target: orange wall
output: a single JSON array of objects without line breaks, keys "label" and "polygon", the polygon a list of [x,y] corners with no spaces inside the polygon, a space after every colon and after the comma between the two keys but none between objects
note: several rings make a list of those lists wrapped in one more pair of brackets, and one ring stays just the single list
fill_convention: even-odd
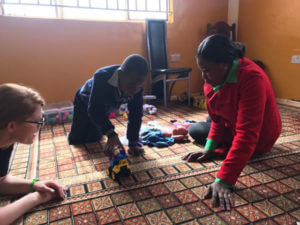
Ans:
[{"label": "orange wall", "polygon": [[300,55],[300,13],[299,15],[300,4],[300,0],[290,0],[286,1],[280,0],[241,0],[240,2],[238,32],[238,40],[242,42],[246,43],[247,49],[246,56],[253,59],[259,59],[264,62],[267,68],[267,73],[272,83],[277,98],[292,99],[296,99],[300,100],[300,64],[291,64],[291,55]]},{"label": "orange wall", "polygon": [[[137,53],[147,56],[145,30],[145,25],[141,22],[111,22],[44,19],[18,18],[0,16],[0,76],[0,83],[9,82],[16,82],[31,86],[39,90],[49,103],[66,100],[72,100],[76,91],[85,81],[91,77],[97,68],[107,65],[121,63],[126,56],[132,53]],[[202,81],[195,62],[195,54],[197,46],[204,36],[206,24],[215,22],[219,20],[227,20],[227,14],[228,0],[174,0],[174,22],[167,25],[169,54],[177,53],[181,54],[181,61],[169,65],[176,67],[181,66],[192,67],[192,93],[201,91]],[[187,84],[183,83],[175,86],[175,93],[180,93]]]}]

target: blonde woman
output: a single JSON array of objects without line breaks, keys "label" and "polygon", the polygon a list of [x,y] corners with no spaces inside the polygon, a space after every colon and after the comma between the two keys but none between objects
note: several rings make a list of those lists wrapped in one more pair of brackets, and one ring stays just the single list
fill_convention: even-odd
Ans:
[{"label": "blonde woman", "polygon": [[38,205],[58,197],[63,198],[66,189],[54,181],[41,181],[38,179],[28,180],[12,176],[7,173],[10,157],[13,150],[13,146],[17,142],[25,144],[32,144],[36,135],[38,134],[40,128],[43,124],[42,113],[42,107],[44,104],[44,100],[37,92],[30,88],[15,84],[1,84],[0,87],[0,195],[26,194],[23,197],[4,207],[0,207],[0,220],[2,225],[10,224],[30,209]]}]

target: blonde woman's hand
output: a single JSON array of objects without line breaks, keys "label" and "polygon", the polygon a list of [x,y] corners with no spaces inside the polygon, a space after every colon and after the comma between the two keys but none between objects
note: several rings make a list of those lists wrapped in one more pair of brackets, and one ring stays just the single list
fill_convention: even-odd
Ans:
[{"label": "blonde woman's hand", "polygon": [[55,192],[42,192],[37,191],[27,194],[29,195],[31,200],[34,201],[34,205],[39,205],[47,202],[58,197],[58,194]]},{"label": "blonde woman's hand", "polygon": [[39,181],[35,182],[33,187],[35,191],[42,192],[50,193],[55,194],[61,198],[63,199],[66,193],[67,189],[68,188],[64,187],[55,181]]}]

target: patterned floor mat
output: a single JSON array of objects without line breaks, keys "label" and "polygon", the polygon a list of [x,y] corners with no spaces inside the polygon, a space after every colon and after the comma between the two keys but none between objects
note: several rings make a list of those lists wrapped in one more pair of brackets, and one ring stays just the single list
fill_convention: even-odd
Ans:
[{"label": "patterned floor mat", "polygon": [[[33,145],[29,146],[19,144],[15,146],[10,166],[10,174],[20,177],[30,179],[38,177],[44,180],[49,179],[57,180],[61,183],[70,187],[70,193],[64,201],[45,204],[34,209],[19,220],[16,224],[129,224],[220,224],[294,224],[300,219],[300,110],[295,108],[280,106],[283,128],[281,136],[278,140],[270,153],[260,156],[253,157],[236,183],[237,190],[234,194],[235,207],[229,213],[212,207],[209,200],[203,200],[203,195],[206,185],[212,182],[222,162],[220,159],[205,163],[188,163],[179,159],[186,153],[200,148],[192,143],[176,144],[167,148],[155,148],[145,147],[146,153],[143,157],[135,158],[130,157],[132,175],[127,179],[121,181],[121,186],[107,177],[105,171],[108,166],[108,159],[102,154],[102,143],[93,143],[78,147],[69,146],[67,142],[67,136],[70,129],[70,124],[57,125],[44,127]],[[182,121],[187,120],[204,121],[206,117],[206,112],[180,105],[172,105],[167,109],[159,108],[156,116],[148,115],[143,118],[143,124],[155,120],[162,125],[171,125],[170,120]],[[119,135],[125,135],[127,122],[121,118],[111,119]],[[12,200],[2,195],[0,199],[0,206],[6,205]]]}]

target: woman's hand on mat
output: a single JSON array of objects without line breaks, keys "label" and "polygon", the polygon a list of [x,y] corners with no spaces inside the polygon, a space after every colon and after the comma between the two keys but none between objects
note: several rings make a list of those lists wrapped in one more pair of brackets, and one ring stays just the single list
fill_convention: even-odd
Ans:
[{"label": "woman's hand on mat", "polygon": [[144,155],[145,151],[144,150],[141,146],[137,145],[133,145],[135,146],[130,146],[128,150],[128,153],[131,155],[136,156],[140,156]]},{"label": "woman's hand on mat", "polygon": [[220,206],[222,210],[231,210],[231,206],[232,208],[234,206],[232,197],[231,192],[232,192],[231,189],[228,188],[217,182],[213,182],[215,183],[210,184],[206,190],[204,196],[205,200],[206,199],[212,198],[211,202],[213,207],[217,207]]},{"label": "woman's hand on mat", "polygon": [[214,151],[200,150],[196,152],[192,152],[187,154],[182,157],[182,159],[187,161],[190,162],[199,162],[204,161],[210,159],[215,155]]},{"label": "woman's hand on mat", "polygon": [[110,137],[107,142],[105,147],[104,152],[107,156],[111,156],[112,155],[115,148],[118,147],[122,149],[124,149],[123,145],[122,144],[117,135]]},{"label": "woman's hand on mat", "polygon": [[31,195],[33,200],[35,201],[37,205],[45,203],[53,199],[57,198],[57,194],[55,191],[54,193],[50,192],[41,192],[38,191],[28,194]]},{"label": "woman's hand on mat", "polygon": [[35,182],[33,187],[35,188],[33,189],[39,192],[46,192],[50,193],[55,194],[61,198],[63,199],[67,190],[67,188],[62,186],[56,182],[54,181],[37,181],[39,182]]}]

